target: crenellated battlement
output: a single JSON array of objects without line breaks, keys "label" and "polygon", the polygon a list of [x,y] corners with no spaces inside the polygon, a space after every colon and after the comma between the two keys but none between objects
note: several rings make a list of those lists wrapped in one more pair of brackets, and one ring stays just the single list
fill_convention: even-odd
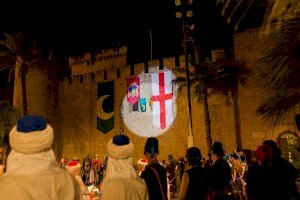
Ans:
[{"label": "crenellated battlement", "polygon": [[122,46],[124,47],[115,48],[107,50],[103,50],[95,52],[84,53],[83,55],[79,56],[75,56],[69,57],[69,65],[72,71],[72,76],[75,75],[90,73],[94,73],[98,71],[109,70],[112,68],[119,68],[126,67],[127,61],[127,46]]},{"label": "crenellated battlement", "polygon": [[[87,89],[92,88],[98,84],[95,83],[107,81],[114,80],[124,81],[131,76],[131,69],[130,71],[131,66],[129,65],[123,67],[119,67],[119,65],[115,65],[115,67],[107,68],[97,68],[97,70],[87,70],[84,65],[82,68],[81,73],[76,74],[72,73],[72,77],[66,78],[60,83],[62,91],[60,92],[68,92],[72,88],[81,88],[83,87]],[[164,67],[167,67],[169,69],[175,68],[175,57],[164,58],[163,61]],[[138,63],[134,65],[134,74],[136,75],[141,73],[145,68],[145,63]],[[159,66],[159,60],[148,61],[148,67],[155,66]],[[185,68],[184,61],[184,56],[180,56],[180,68]],[[172,73],[176,73],[176,69],[175,71]],[[79,72],[79,69],[76,70]]]},{"label": "crenellated battlement", "polygon": [[[122,46],[124,47],[115,48],[107,50],[103,50],[98,52],[89,53],[85,53],[81,56],[77,56],[69,57],[69,65],[71,69],[71,77],[63,81],[64,88],[70,87],[74,87],[84,85],[87,87],[91,84],[111,80],[124,79],[130,77],[132,73],[132,65],[127,65],[127,46]],[[175,68],[175,57],[163,58],[163,66],[170,69]],[[142,63],[133,64],[134,74],[138,74],[142,72],[146,67],[146,62]],[[159,66],[159,60],[148,61],[148,67],[155,66]],[[185,60],[184,56],[180,56],[179,59],[180,67],[185,67]]]}]

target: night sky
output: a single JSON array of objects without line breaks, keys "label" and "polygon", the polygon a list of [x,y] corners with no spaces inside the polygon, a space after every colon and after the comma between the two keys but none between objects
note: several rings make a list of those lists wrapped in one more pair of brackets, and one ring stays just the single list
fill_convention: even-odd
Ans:
[{"label": "night sky", "polygon": [[[84,52],[108,48],[122,44],[128,44],[130,58],[135,62],[139,62],[150,57],[150,29],[151,27],[153,38],[153,52],[154,58],[173,56],[178,52],[182,52],[181,43],[182,37],[180,23],[175,17],[175,6],[173,0],[116,0],[102,1],[97,2],[93,1],[87,2],[71,2],[67,5],[56,2],[45,1],[40,5],[24,6],[20,5],[1,17],[1,21],[7,24],[14,25],[12,30],[17,31],[24,31],[35,38],[38,42],[39,46],[53,51],[61,56],[74,55]],[[220,9],[216,8],[212,0],[195,0],[193,5],[196,5],[199,14],[194,18],[200,25],[201,32],[205,32],[203,40],[209,42],[212,48],[222,47],[226,38],[225,33],[233,28],[229,26],[225,27],[224,18],[220,17]],[[256,7],[254,14],[244,20],[247,25],[253,23],[255,27],[262,16]],[[255,0],[258,2],[264,1],[262,0]]]},{"label": "night sky", "polygon": [[50,15],[43,14],[44,23],[33,29],[29,30],[38,40],[43,45],[51,48],[59,53],[70,55],[75,55],[83,52],[106,48],[110,48],[119,44],[127,44],[132,56],[138,60],[142,60],[145,56],[150,55],[150,27],[153,35],[153,52],[154,56],[166,56],[173,55],[175,47],[178,46],[178,40],[181,40],[180,36],[175,34],[178,29],[175,18],[173,1],[164,0],[128,1],[112,0],[99,4],[95,4],[74,5],[67,9],[56,10],[57,15]]},{"label": "night sky", "polygon": [[[17,33],[19,31],[25,32],[25,36],[28,36],[37,42],[38,46],[48,52],[51,50],[59,59],[64,64],[66,56],[73,55],[79,55],[85,52],[101,50],[127,44],[129,53],[128,60],[131,63],[143,62],[150,59],[150,27],[152,31],[153,43],[153,58],[168,57],[183,53],[182,45],[182,36],[181,21],[176,20],[175,15],[175,6],[173,0],[102,0],[98,2],[92,1],[71,2],[67,5],[53,1],[42,1],[40,5],[35,4],[31,5],[27,2],[11,5],[3,6],[0,15],[1,32]],[[220,8],[216,8],[212,0],[195,0],[194,4],[198,12],[195,12],[195,21],[198,25],[202,42],[209,45],[210,48],[217,48],[224,47],[228,41],[228,36],[232,35],[232,27],[225,25],[224,18],[220,16]],[[252,7],[243,21],[238,31],[242,31],[246,28],[256,27],[260,25],[264,14],[265,4],[266,0],[255,0],[256,3]],[[0,74],[0,99],[6,99],[12,95],[7,83],[8,71],[2,71]],[[240,13],[246,8],[241,7]]]}]

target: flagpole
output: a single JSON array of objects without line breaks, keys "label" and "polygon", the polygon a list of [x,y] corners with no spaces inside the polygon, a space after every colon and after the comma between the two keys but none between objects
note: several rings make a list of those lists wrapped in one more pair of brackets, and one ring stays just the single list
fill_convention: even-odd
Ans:
[{"label": "flagpole", "polygon": [[190,24],[186,23],[186,19],[192,17],[194,13],[185,6],[191,6],[191,5],[193,1],[187,2],[186,2],[182,0],[175,0],[175,5],[181,10],[177,12],[176,12],[175,16],[179,19],[182,19],[182,26],[184,47],[185,61],[186,82],[187,94],[187,101],[188,121],[189,130],[188,141],[188,148],[193,147],[194,145],[193,133],[192,118],[191,100],[190,87],[190,77],[188,57],[188,50],[187,48],[189,40],[188,33],[188,29],[190,29]]},{"label": "flagpole", "polygon": [[153,48],[152,35],[152,31],[150,26],[150,60],[151,62],[153,58],[152,55],[153,57],[152,51],[153,53]]}]

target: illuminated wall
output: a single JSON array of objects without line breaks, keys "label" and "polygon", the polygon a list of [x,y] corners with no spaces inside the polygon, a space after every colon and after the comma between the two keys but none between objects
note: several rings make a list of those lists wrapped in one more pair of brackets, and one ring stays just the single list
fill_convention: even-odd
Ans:
[{"label": "illuminated wall", "polygon": [[[55,143],[54,147],[57,155],[69,158],[75,157],[80,159],[89,155],[93,157],[97,154],[102,158],[106,152],[106,145],[111,138],[119,132],[120,114],[121,103],[126,94],[126,78],[130,78],[130,66],[126,65],[127,50],[126,46],[121,48],[85,54],[81,57],[73,57],[69,59],[70,64],[72,71],[72,79],[61,81],[59,85],[58,96],[58,104],[55,110],[51,103],[53,100],[52,96],[45,98],[39,98],[48,94],[44,91],[49,84],[43,83],[42,78],[37,78],[37,81],[41,83],[40,86],[34,85],[34,77],[38,76],[42,77],[42,72],[29,72],[29,78],[27,88],[38,87],[34,89],[28,89],[29,103],[29,113],[33,113],[40,112],[51,117],[55,132]],[[275,130],[266,130],[261,126],[260,121],[255,114],[255,110],[260,100],[261,92],[253,88],[252,77],[251,73],[244,88],[239,86],[239,104],[242,137],[244,149],[255,149],[264,140],[268,138],[275,139],[279,133],[288,129],[292,131],[296,131],[296,127],[292,116],[283,126],[276,127]],[[177,113],[174,123],[167,131],[158,137],[160,144],[160,159],[167,159],[167,154],[172,154],[176,157],[184,156],[187,146],[188,126],[186,92],[185,87],[183,90],[177,92],[177,97],[176,101]],[[214,95],[209,98],[209,107],[211,118],[212,138],[223,142],[226,149],[231,152],[235,147],[235,129],[233,107],[232,99],[227,100],[224,96]],[[106,134],[101,133],[96,127],[96,107],[97,83],[114,79],[115,85],[115,128],[110,132]],[[236,59],[246,62],[248,67],[252,69],[254,57],[257,57],[257,49],[261,47],[257,39],[257,30],[255,29],[236,35],[235,40]],[[195,146],[200,147],[203,155],[207,155],[206,146],[204,117],[202,105],[193,94],[192,99],[192,107],[194,142]],[[125,127],[125,132],[131,139],[135,146],[134,158],[137,160],[143,156],[143,148],[146,138],[135,135]],[[180,76],[179,72],[175,68],[175,58],[164,58],[164,66],[172,70],[175,76]],[[140,74],[144,69],[144,63],[134,65],[135,74]],[[148,66],[158,66],[158,61],[151,61]],[[142,131],[144,126],[143,118],[138,123]],[[181,67],[184,68],[184,57],[180,58]],[[35,102],[41,102],[36,105]],[[299,111],[295,109],[295,113]]]}]

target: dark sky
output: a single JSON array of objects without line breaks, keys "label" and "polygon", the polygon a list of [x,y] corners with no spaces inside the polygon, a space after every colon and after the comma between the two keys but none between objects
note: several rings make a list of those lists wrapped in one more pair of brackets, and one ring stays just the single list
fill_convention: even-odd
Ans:
[{"label": "dark sky", "polygon": [[[112,47],[118,43],[127,44],[132,58],[137,60],[141,60],[150,55],[150,27],[151,27],[153,38],[153,51],[154,57],[174,55],[180,47],[181,43],[180,24],[175,17],[175,6],[173,0],[110,0],[106,1],[102,0],[100,1],[82,1],[78,2],[74,1],[64,5],[54,1],[45,1],[40,5],[36,5],[23,7],[19,4],[18,11],[12,11],[0,20],[6,22],[11,20],[11,24],[20,24],[21,29],[25,30],[36,38],[41,46],[52,50],[61,55],[75,55],[83,52]],[[203,40],[207,41],[214,47],[220,47],[226,39],[223,34],[228,27],[224,27],[224,20],[220,16],[220,10],[216,9],[210,0],[195,0],[199,14],[197,20],[201,26],[201,30],[209,29],[209,33],[204,36]],[[255,23],[257,17],[253,17],[256,19],[248,19],[248,23]]]},{"label": "dark sky", "polygon": [[[55,49],[72,54],[81,53],[79,52],[104,48],[108,48],[119,43],[129,45],[129,49],[136,54],[149,54],[150,44],[150,26],[153,34],[153,53],[159,55],[163,52],[169,51],[173,51],[177,41],[181,39],[174,33],[179,30],[176,26],[176,19],[174,15],[174,8],[173,1],[165,0],[146,0],[140,1],[132,0],[128,1],[114,0],[110,0],[100,4],[93,3],[89,4],[84,4],[72,5],[69,9],[56,10],[54,14],[48,15],[44,13],[41,17],[45,19],[42,25],[30,30],[44,45],[49,46]],[[174,52],[168,53],[173,54]]]},{"label": "dark sky", "polygon": [[[35,4],[30,5],[27,1],[21,2],[12,2],[13,5],[6,5],[2,4],[0,16],[1,31],[14,32],[23,31],[37,40],[39,46],[47,50],[52,50],[58,57],[63,58],[69,55],[74,55],[89,51],[110,48],[119,43],[128,45],[129,53],[129,62],[139,62],[150,59],[150,28],[151,26],[153,37],[153,52],[154,58],[173,56],[178,52],[182,52],[181,43],[182,37],[180,23],[175,17],[175,11],[174,0],[118,0],[82,1],[78,2],[74,1],[66,3],[45,0],[39,5]],[[211,48],[223,47],[227,40],[225,36],[233,28],[224,24],[224,18],[220,17],[220,10],[215,7],[212,0],[195,0],[195,4],[197,9],[195,21],[199,24],[202,42],[209,44]],[[255,0],[256,4],[250,10],[247,16],[242,22],[240,31],[248,27],[254,27],[259,25],[263,16],[264,10],[264,6],[260,6],[267,0]],[[0,72],[0,88],[5,89],[3,80],[6,80],[7,72]],[[2,89],[0,92],[0,100],[4,96],[11,96]]]}]

